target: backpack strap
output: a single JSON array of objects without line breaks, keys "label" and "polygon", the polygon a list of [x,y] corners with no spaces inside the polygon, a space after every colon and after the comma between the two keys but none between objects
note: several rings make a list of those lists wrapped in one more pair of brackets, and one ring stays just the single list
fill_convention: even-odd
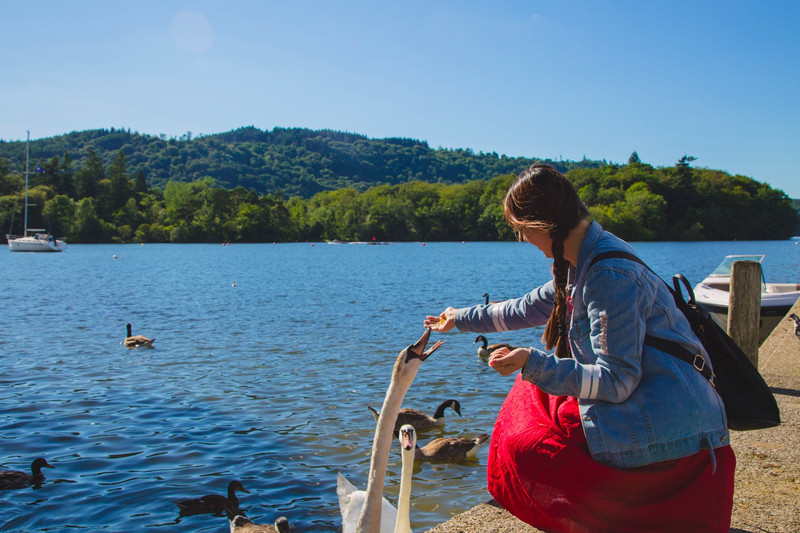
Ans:
[{"label": "backpack strap", "polygon": [[594,264],[598,262],[606,259],[619,258],[627,259],[638,263],[642,265],[650,270],[648,266],[639,258],[635,255],[628,252],[622,251],[609,251],[600,253],[593,257],[587,268],[587,270],[591,268]]},{"label": "backpack strap", "polygon": [[[702,354],[693,352],[687,349],[679,343],[645,334],[644,343],[650,346],[682,360],[691,365],[699,372],[714,386],[716,377],[711,369],[707,364]],[[642,260],[633,254],[623,251],[607,251],[596,255],[590,262],[587,269],[591,268],[594,264],[605,259],[620,258],[630,260],[640,264],[655,274]],[[683,299],[679,283],[683,283],[689,295],[688,304],[694,304],[694,294],[690,284],[684,276],[677,274],[673,279],[674,289],[662,280],[675,298]]]}]

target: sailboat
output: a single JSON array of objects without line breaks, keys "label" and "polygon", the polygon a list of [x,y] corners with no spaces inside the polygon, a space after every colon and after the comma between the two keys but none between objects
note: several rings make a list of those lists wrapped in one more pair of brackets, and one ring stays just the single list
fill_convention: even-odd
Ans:
[{"label": "sailboat", "polygon": [[29,164],[29,147],[30,131],[27,132],[26,149],[25,186],[24,231],[22,236],[7,234],[6,237],[10,251],[21,252],[62,252],[67,246],[66,242],[56,239],[55,236],[48,234],[42,229],[30,229],[27,227],[28,219],[28,198]]}]

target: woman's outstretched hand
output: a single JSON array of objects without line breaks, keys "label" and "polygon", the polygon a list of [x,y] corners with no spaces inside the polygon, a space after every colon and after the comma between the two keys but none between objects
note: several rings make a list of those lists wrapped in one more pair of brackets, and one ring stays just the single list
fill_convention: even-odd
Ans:
[{"label": "woman's outstretched hand", "polygon": [[455,327],[455,320],[456,308],[448,307],[438,316],[431,315],[426,317],[424,321],[424,327],[439,332],[447,332]]},{"label": "woman's outstretched hand", "polygon": [[489,366],[503,376],[507,376],[523,368],[527,361],[530,354],[530,348],[517,348],[513,350],[504,347],[493,351],[488,361]]}]

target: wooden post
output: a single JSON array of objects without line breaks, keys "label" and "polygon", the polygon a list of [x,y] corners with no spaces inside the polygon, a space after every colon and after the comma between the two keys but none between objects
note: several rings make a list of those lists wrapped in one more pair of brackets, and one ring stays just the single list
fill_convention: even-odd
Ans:
[{"label": "wooden post", "polygon": [[761,266],[759,262],[753,261],[736,261],[732,264],[727,330],[729,334],[747,356],[756,368],[758,368],[759,335],[761,296]]}]

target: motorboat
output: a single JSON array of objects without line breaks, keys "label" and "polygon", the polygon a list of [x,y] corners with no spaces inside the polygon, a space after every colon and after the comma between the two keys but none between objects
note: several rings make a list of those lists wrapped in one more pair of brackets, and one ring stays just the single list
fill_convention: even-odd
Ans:
[{"label": "motorboat", "polygon": [[[765,255],[729,255],[702,281],[694,287],[695,300],[702,307],[707,310],[723,329],[727,329],[727,325],[730,291],[730,281],[733,264],[737,261],[755,261],[761,263]],[[767,283],[762,269],[760,322],[759,327],[759,344],[763,343],[778,323],[783,319],[800,296],[800,284],[794,283]]]},{"label": "motorboat", "polygon": [[10,251],[15,252],[62,252],[67,246],[65,241],[56,239],[54,236],[47,233],[42,229],[30,229],[27,227],[28,219],[28,209],[29,205],[28,198],[29,158],[29,131],[26,143],[25,195],[24,218],[23,234],[19,236],[6,233],[6,237]]}]

